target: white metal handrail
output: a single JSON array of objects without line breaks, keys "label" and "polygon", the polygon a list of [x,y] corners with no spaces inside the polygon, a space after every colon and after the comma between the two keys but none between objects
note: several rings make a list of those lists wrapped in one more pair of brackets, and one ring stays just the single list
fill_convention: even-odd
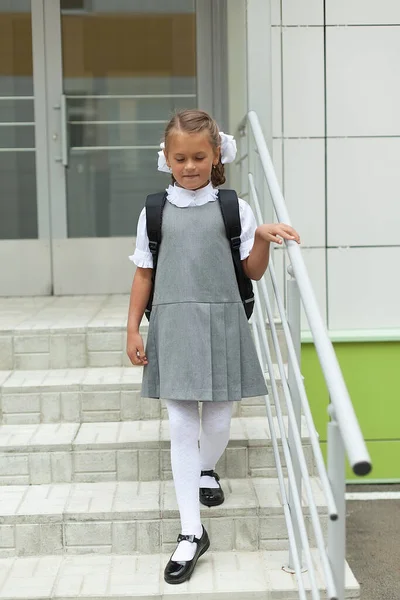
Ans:
[{"label": "white metal handrail", "polygon": [[[296,280],[298,284],[302,302],[310,327],[330,396],[352,469],[356,475],[366,475],[371,469],[371,462],[338,362],[319,310],[300,248],[295,241],[287,241],[286,245]],[[250,125],[253,133],[261,163],[271,195],[275,211],[279,220],[288,224],[291,222],[278,181],[258,117],[254,111],[250,111],[246,119]]]},{"label": "white metal handrail", "polygon": [[[289,424],[292,428],[295,442],[295,448],[298,458],[308,501],[312,525],[321,559],[322,567],[325,575],[326,585],[330,598],[337,598],[337,593],[324,542],[321,524],[312,491],[310,478],[307,468],[299,430],[291,401],[290,392],[287,384],[282,355],[279,343],[270,300],[263,278],[255,287],[257,323],[260,328],[267,361],[268,370],[271,375],[271,382],[274,381],[273,367],[262,314],[260,294],[257,287],[261,287],[261,297],[266,308],[268,320],[270,324],[273,343],[276,353],[280,375],[282,380],[286,405],[288,412]],[[292,493],[294,514],[306,560],[307,569],[309,573],[313,598],[319,600],[320,597],[314,574],[314,565],[312,561],[309,544],[305,530],[304,518],[301,509],[301,486],[297,487],[295,474],[290,451],[286,437],[279,397],[274,388],[273,395],[282,441],[283,449],[288,472],[289,488]],[[333,505],[332,511],[329,516],[335,520],[337,516],[337,511],[330,486],[329,481],[326,482],[328,490],[324,490],[327,497],[332,497]],[[312,421],[308,423],[310,439],[317,444],[317,457],[320,450],[314,425]],[[257,215],[261,215],[257,195],[253,197]],[[322,462],[319,466],[319,473],[326,476],[325,468]],[[296,566],[293,560],[295,570],[300,582],[300,575],[296,570]],[[293,540],[291,546],[293,556],[293,545]],[[270,273],[273,268],[272,263]],[[315,444],[313,446],[315,454]],[[278,471],[282,468],[278,466]]]},{"label": "white metal handrail", "polygon": [[[311,598],[320,600],[302,509],[301,494],[303,482],[329,600],[344,600],[345,532],[345,471],[344,466],[345,448],[355,475],[365,475],[371,470],[371,462],[335,354],[316,302],[300,248],[294,241],[287,241],[286,246],[291,262],[290,273],[294,278],[288,282],[296,309],[285,308],[280,292],[272,260],[268,272],[287,344],[289,368],[287,377],[265,278],[255,284],[256,309],[252,321],[253,332],[258,356],[262,365],[266,360],[288,474],[288,495],[285,487],[282,466],[275,434],[269,397],[265,399],[289,539],[289,567],[296,573],[300,600],[306,597],[301,567],[303,550],[311,588]],[[330,413],[331,421],[328,425],[328,474],[323,460],[300,369],[300,301],[303,304],[327,386],[331,397]],[[250,164],[252,157],[260,161],[265,179],[269,188],[274,208],[279,221],[291,223],[257,115],[252,110],[238,127],[243,139],[247,136],[247,144],[236,162],[242,172],[243,193],[254,206],[258,225],[263,222],[258,195]],[[326,550],[324,539],[301,441],[301,409],[306,420],[315,461],[328,509],[328,545]],[[289,433],[286,434],[266,331],[263,309],[267,315],[288,413]],[[250,143],[250,134],[254,137],[255,147]],[[296,334],[296,348],[292,334]]]},{"label": "white metal handrail", "polygon": [[[274,391],[273,396],[282,442],[283,451],[288,472],[289,489],[293,492],[293,507],[300,536],[310,580],[312,593],[315,600],[320,599],[315,573],[315,568],[313,563],[301,506],[301,490],[296,487],[295,474],[284,426],[282,413],[278,395]],[[321,526],[311,488],[308,470],[301,469],[304,480],[312,523],[318,546],[321,556],[328,588],[332,598],[336,598],[336,591],[329,565],[328,558],[326,554]],[[261,337],[266,352],[268,369],[274,380],[272,362],[265,330],[261,307],[260,296],[256,285],[255,292],[257,323],[261,331]],[[280,350],[270,302],[268,296],[263,295],[267,310],[268,317],[271,324],[271,330],[274,346],[279,353]],[[289,422],[295,427],[293,409],[290,404],[290,400],[285,393],[285,398],[288,409]],[[301,465],[305,464],[305,456],[300,442],[300,448],[296,448],[299,456]],[[280,369],[282,381],[286,382],[285,375]],[[296,427],[296,436],[300,435]],[[270,423],[270,430],[274,425]]]},{"label": "white metal handrail", "polygon": [[[299,365],[293,343],[282,300],[279,293],[273,262],[271,261],[269,267],[269,271],[278,307],[287,344],[289,357],[291,359],[303,409],[305,415],[319,475],[321,480],[328,507],[328,512],[332,520],[337,519],[337,510],[336,505],[326,471],[324,462],[307,397]],[[255,207],[257,216],[257,220],[259,224],[263,223],[261,210],[252,175],[249,173],[249,181],[252,192],[252,197]],[[264,298],[268,298],[267,288],[264,279],[261,283]],[[278,362],[281,373],[283,372],[283,362],[278,348]],[[285,397],[289,393],[286,380],[285,393]],[[270,327],[274,327],[273,322]]]},{"label": "white metal handrail", "polygon": [[[295,533],[285,486],[283,475],[283,469],[276,434],[273,425],[273,420],[271,406],[268,394],[264,398],[266,405],[267,415],[270,426],[271,439],[272,443],[282,501],[284,516],[288,532],[289,545],[293,556],[293,562],[294,570],[298,580],[300,600],[306,600],[306,593],[303,581],[301,575],[302,570],[301,563],[301,553],[295,542]],[[258,330],[255,319],[253,317],[252,326],[256,348],[259,361],[262,363],[262,353]],[[271,367],[270,373],[271,379],[271,386],[274,399],[278,396],[277,386],[272,366]],[[267,351],[267,363],[272,364],[269,353]],[[312,560],[311,563],[311,571],[314,576],[314,570]],[[264,330],[262,318],[260,331]],[[300,522],[304,525],[304,520],[300,518]],[[263,348],[268,349],[268,344]],[[306,536],[306,542],[308,545],[307,534]],[[258,296],[256,289],[254,293]],[[290,472],[289,477],[293,474]]]}]

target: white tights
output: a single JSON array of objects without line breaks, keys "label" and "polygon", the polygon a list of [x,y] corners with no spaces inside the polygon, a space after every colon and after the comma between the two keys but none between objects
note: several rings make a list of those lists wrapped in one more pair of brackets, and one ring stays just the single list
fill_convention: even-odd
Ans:
[{"label": "white tights", "polygon": [[[171,442],[171,462],[176,495],[181,520],[182,534],[187,535],[194,534],[197,538],[202,536],[202,528],[200,514],[199,491],[200,471],[214,469],[217,462],[222,455],[229,440],[233,402],[202,402],[202,412],[200,442],[200,449],[198,444],[200,428],[200,419],[198,401],[184,401],[166,400],[169,419]],[[196,547],[189,542],[182,541],[173,556],[173,560],[192,560]],[[207,484],[203,483],[203,487],[211,487]]]}]

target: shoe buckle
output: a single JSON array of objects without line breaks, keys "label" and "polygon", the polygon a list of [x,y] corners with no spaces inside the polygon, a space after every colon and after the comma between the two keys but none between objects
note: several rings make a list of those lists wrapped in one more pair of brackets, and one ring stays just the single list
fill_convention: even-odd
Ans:
[{"label": "shoe buckle", "polygon": [[188,541],[192,543],[195,541],[195,535],[185,535],[179,534],[177,540],[178,543],[182,541]]}]

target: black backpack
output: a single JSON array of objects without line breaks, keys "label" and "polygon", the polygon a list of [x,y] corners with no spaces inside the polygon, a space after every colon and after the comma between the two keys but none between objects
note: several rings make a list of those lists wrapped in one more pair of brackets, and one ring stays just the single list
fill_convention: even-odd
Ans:
[{"label": "black backpack", "polygon": [[[240,294],[244,307],[247,318],[251,317],[254,306],[254,298],[252,282],[245,274],[243,270],[240,255],[240,243],[241,227],[238,198],[235,190],[219,190],[218,199],[224,221],[227,237],[230,241],[232,257],[233,261]],[[153,297],[158,255],[161,240],[162,220],[162,215],[167,196],[164,192],[149,195],[146,200],[146,209],[147,231],[149,242],[149,246],[153,259],[152,289],[145,313],[148,320],[150,319]]]}]

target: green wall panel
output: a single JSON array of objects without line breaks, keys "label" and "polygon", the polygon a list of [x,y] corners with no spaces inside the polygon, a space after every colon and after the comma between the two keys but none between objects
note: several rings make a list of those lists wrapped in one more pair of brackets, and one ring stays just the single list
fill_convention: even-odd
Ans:
[{"label": "green wall panel", "polygon": [[[335,343],[334,347],[364,436],[367,442],[373,463],[373,472],[363,481],[377,480],[400,479],[400,342],[386,342],[364,343]],[[302,344],[302,369],[316,427],[323,447],[326,440],[328,416],[327,409],[329,400],[326,387],[313,344]],[[348,468],[348,478],[353,476]]]},{"label": "green wall panel", "polygon": [[[367,441],[367,447],[373,463],[373,470],[367,477],[356,477],[347,462],[346,467],[346,479],[355,483],[370,483],[373,481],[385,481],[400,482],[400,441],[397,440],[393,441],[378,440],[376,441]],[[327,452],[327,442],[321,442],[322,455],[326,458]]]}]

